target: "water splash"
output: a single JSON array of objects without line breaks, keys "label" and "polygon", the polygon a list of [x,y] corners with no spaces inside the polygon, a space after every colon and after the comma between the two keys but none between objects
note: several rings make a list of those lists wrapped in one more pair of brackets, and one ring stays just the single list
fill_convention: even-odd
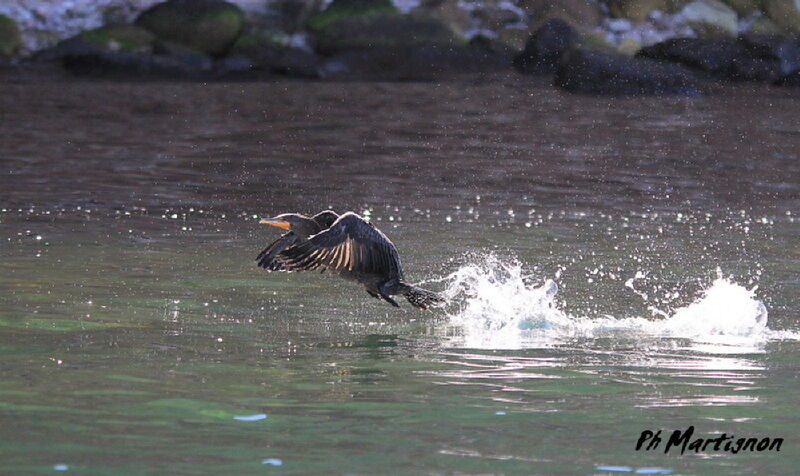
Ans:
[{"label": "water splash", "polygon": [[658,319],[601,317],[578,317],[569,315],[558,308],[555,298],[558,288],[554,281],[548,280],[538,287],[526,276],[520,263],[503,261],[491,255],[483,262],[464,265],[448,277],[445,295],[453,304],[447,312],[450,321],[446,333],[452,345],[465,348],[509,349],[553,346],[571,338],[622,337],[672,337],[687,338],[695,342],[748,347],[774,339],[798,338],[800,334],[772,331],[767,327],[768,313],[763,303],[757,299],[754,292],[720,276],[710,285],[696,301]]}]

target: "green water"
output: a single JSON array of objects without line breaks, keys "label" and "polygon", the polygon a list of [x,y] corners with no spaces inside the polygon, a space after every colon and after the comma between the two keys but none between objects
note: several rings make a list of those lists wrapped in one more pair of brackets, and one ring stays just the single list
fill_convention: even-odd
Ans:
[{"label": "green water", "polygon": [[[0,241],[0,472],[13,474],[255,474],[598,474],[604,466],[653,467],[675,474],[793,474],[800,463],[798,432],[798,293],[800,289],[800,173],[793,113],[799,101],[778,90],[736,90],[738,98],[616,100],[613,108],[604,100],[567,96],[543,86],[531,97],[520,79],[446,85],[278,83],[270,84],[126,84],[42,81],[9,83],[1,106],[21,111],[15,120],[3,115]],[[487,268],[486,255],[521,265],[531,289],[552,278],[560,288],[553,306],[572,319],[665,319],[678,309],[702,298],[718,271],[750,290],[769,310],[770,337],[720,343],[714,339],[621,332],[569,334],[509,342],[487,334],[479,347],[464,345],[457,318],[469,303],[462,295],[446,309],[429,312],[390,308],[350,283],[320,274],[269,274],[255,267],[254,256],[277,234],[257,225],[254,217],[288,211],[312,212],[329,207],[371,212],[372,220],[398,245],[408,277],[440,291],[453,281],[441,279],[471,263]],[[680,454],[634,451],[641,431],[685,429],[691,424],[701,436],[784,437],[781,452]],[[512,298],[496,289],[482,295],[500,310]],[[624,284],[638,273],[635,292]],[[747,106],[747,122],[736,114]]]}]

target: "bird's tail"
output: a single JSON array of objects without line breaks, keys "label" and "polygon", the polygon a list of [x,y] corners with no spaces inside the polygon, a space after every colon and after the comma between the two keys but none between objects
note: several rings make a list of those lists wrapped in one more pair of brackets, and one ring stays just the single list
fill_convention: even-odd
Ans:
[{"label": "bird's tail", "polygon": [[408,285],[406,290],[402,293],[412,306],[421,309],[427,309],[431,307],[437,306],[445,303],[445,299],[440,294],[414,286]]}]

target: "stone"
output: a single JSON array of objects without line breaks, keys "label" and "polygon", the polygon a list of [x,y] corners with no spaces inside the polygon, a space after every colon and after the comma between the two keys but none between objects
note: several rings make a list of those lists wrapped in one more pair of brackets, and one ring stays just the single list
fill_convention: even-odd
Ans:
[{"label": "stone", "polygon": [[776,63],[781,76],[790,75],[800,70],[800,37],[787,38],[779,35],[758,35],[748,34],[740,37],[739,41],[749,51],[751,56],[771,60]]},{"label": "stone", "polygon": [[472,20],[469,13],[463,8],[459,4],[458,0],[428,0],[421,4],[419,10],[425,14],[437,19],[443,23],[449,28],[458,36],[465,37],[472,27]]},{"label": "stone", "polygon": [[724,3],[731,7],[739,16],[746,16],[761,11],[761,0],[724,0]]},{"label": "stone", "polygon": [[155,37],[152,33],[145,29],[134,25],[119,23],[113,23],[94,29],[85,31],[79,34],[82,39],[100,44],[112,51],[116,50],[131,51],[150,51],[155,41]]},{"label": "stone", "polygon": [[596,51],[580,49],[573,49],[563,56],[555,76],[554,85],[573,93],[623,95],[678,95],[697,96],[704,93],[692,73],[680,66],[638,57],[632,57]]},{"label": "stone", "polygon": [[534,32],[526,43],[524,50],[514,58],[513,65],[517,71],[527,74],[549,74],[554,72],[563,53],[576,44],[579,39],[579,35],[576,30],[565,21],[558,18],[554,18],[547,21],[538,29]]},{"label": "stone", "polygon": [[527,29],[519,28],[508,28],[502,30],[497,33],[497,40],[507,45],[515,51],[515,55],[523,50],[527,41],[530,36]]},{"label": "stone", "polygon": [[63,57],[63,66],[73,74],[96,77],[118,77],[127,78],[131,77],[144,78],[152,77],[159,78],[200,78],[209,77],[209,70],[199,68],[173,57],[152,54],[148,53],[123,51],[113,52],[104,51],[97,53]]},{"label": "stone", "polygon": [[595,0],[519,0],[518,4],[532,19],[529,31],[535,31],[550,19],[558,18],[568,23],[575,28],[588,29],[600,25],[603,16],[599,2]]},{"label": "stone", "polygon": [[800,0],[763,0],[762,8],[768,17],[777,25],[784,30],[796,33],[800,31]]},{"label": "stone", "polygon": [[610,15],[615,18],[622,18],[637,22],[644,22],[652,11],[657,10],[665,11],[668,6],[667,0],[607,0]]},{"label": "stone", "polygon": [[436,45],[446,47],[464,43],[462,39],[457,38],[451,30],[439,20],[423,14],[406,14],[402,15],[386,14],[373,14],[369,15],[358,15],[332,23],[318,32],[316,38],[316,50],[323,55],[332,55],[343,51],[355,49],[407,47]]},{"label": "stone", "polygon": [[241,33],[245,20],[243,12],[236,6],[222,0],[169,0],[162,3],[157,4],[141,13],[134,23],[153,33],[158,38],[183,45],[202,53],[212,56],[223,56],[235,42]]},{"label": "stone", "polygon": [[759,14],[752,18],[745,31],[749,34],[764,35],[777,35],[781,33],[782,29],[765,15]]},{"label": "stone", "polygon": [[337,22],[359,16],[372,15],[385,15],[398,14],[399,12],[391,0],[333,0],[325,9],[309,18],[305,24],[313,31],[320,31]]},{"label": "stone", "polygon": [[453,46],[445,47],[433,45],[410,47],[379,47],[345,51],[333,56],[323,63],[320,72],[324,78],[337,79],[359,79],[405,81],[433,81],[464,74],[486,73],[507,70],[509,66],[506,58],[487,52],[483,49],[466,46]]},{"label": "stone", "polygon": [[698,0],[685,5],[680,11],[686,23],[692,27],[696,32],[702,36],[736,36],[738,33],[738,17],[736,13],[732,8],[717,0]]},{"label": "stone", "polygon": [[721,79],[732,80],[774,81],[780,71],[779,65],[774,56],[765,48],[758,49],[739,40],[730,38],[711,39],[707,38],[675,38],[641,49],[637,55],[647,58],[678,63],[713,75]]},{"label": "stone", "polygon": [[16,22],[12,19],[4,15],[0,14],[0,56],[10,56],[16,53],[19,49],[21,45],[21,40],[20,31]]},{"label": "stone", "polygon": [[213,66],[213,60],[207,55],[201,52],[192,49],[183,45],[162,40],[157,40],[154,45],[153,50],[153,54],[171,58],[181,63],[197,69],[201,71],[205,71],[210,70]]},{"label": "stone", "polygon": [[254,34],[244,35],[233,47],[230,55],[238,60],[219,64],[227,72],[244,72],[242,57],[247,59],[250,72],[276,74],[304,78],[316,78],[320,76],[318,71],[320,60],[316,54],[294,46],[272,32],[261,32],[261,34]]}]

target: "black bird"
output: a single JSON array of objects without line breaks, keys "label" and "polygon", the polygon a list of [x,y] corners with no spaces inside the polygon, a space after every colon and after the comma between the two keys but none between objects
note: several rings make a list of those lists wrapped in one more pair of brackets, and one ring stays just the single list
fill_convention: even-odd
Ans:
[{"label": "black bird", "polygon": [[293,213],[282,214],[270,219],[262,219],[260,223],[278,227],[289,231],[260,253],[256,259],[259,266],[272,271],[308,271],[318,269],[331,271],[346,279],[362,284],[371,296],[386,301],[396,307],[400,307],[391,296],[401,294],[415,307],[423,309],[445,302],[438,294],[406,283],[397,250],[392,242],[378,229],[353,212],[347,212],[340,216],[329,209],[311,217]]}]

